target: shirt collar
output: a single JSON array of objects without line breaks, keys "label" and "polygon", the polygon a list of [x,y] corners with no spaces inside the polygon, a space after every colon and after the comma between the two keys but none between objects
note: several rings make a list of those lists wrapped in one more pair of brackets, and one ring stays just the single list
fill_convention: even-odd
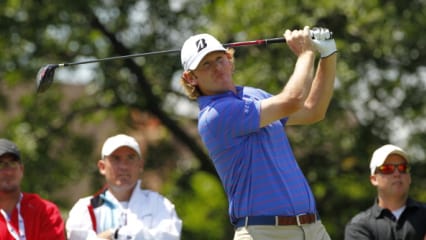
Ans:
[{"label": "shirt collar", "polygon": [[[101,198],[103,198],[108,205],[112,208],[117,208],[121,207],[121,206],[120,202],[116,199],[108,189],[107,188],[103,194],[101,194]],[[128,201],[130,205],[130,203],[136,194],[135,195],[136,190],[142,188],[140,187],[141,183],[141,180],[139,179],[136,184],[132,191],[132,193],[129,200]]]},{"label": "shirt collar", "polygon": [[[375,217],[378,218],[382,217],[387,214],[392,214],[390,210],[385,208],[381,208],[378,204],[378,200],[379,199],[375,198],[375,202],[372,209]],[[423,206],[418,202],[416,201],[411,198],[407,198],[405,211],[408,209],[413,208],[420,208]]]},{"label": "shirt collar", "polygon": [[242,98],[243,88],[242,86],[236,86],[236,90],[237,92],[235,95],[234,92],[230,90],[220,94],[204,96],[199,96],[197,100],[199,105],[199,108],[202,109],[207,106],[212,102],[218,99],[224,98],[227,97],[235,97]]}]

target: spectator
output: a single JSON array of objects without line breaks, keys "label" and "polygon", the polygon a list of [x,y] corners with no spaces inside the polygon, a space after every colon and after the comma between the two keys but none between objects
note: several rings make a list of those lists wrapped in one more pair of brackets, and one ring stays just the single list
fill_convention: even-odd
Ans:
[{"label": "spectator", "polygon": [[416,201],[409,197],[409,192],[411,181],[409,158],[406,152],[399,147],[388,144],[377,149],[373,154],[370,163],[370,181],[373,186],[377,188],[378,195],[373,204],[370,208],[354,216],[346,226],[345,231],[345,240],[422,240],[426,235],[426,209],[424,204]]},{"label": "spectator", "polygon": [[182,222],[177,215],[174,206],[169,200],[158,193],[148,190],[141,189],[139,177],[143,169],[143,160],[139,145],[134,138],[123,134],[109,137],[103,144],[100,161],[99,159],[97,165],[100,174],[105,177],[106,185],[101,191],[92,196],[79,199],[70,211],[66,224],[67,235],[69,240],[92,239],[131,239],[140,240],[144,239],[167,240],[180,239]]},{"label": "spectator", "polygon": [[0,139],[0,235],[0,240],[65,240],[65,236],[64,222],[57,206],[53,203],[40,197],[38,194],[21,192],[21,183],[24,176],[24,165],[18,148],[16,144],[6,139]]}]

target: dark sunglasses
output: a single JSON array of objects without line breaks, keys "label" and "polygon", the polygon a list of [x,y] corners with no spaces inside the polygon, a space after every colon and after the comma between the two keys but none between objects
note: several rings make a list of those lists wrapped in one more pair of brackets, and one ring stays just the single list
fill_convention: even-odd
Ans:
[{"label": "dark sunglasses", "polygon": [[410,168],[407,163],[402,163],[400,164],[384,164],[376,168],[376,173],[378,173],[386,175],[393,174],[396,168],[401,173],[408,173],[410,169]]}]

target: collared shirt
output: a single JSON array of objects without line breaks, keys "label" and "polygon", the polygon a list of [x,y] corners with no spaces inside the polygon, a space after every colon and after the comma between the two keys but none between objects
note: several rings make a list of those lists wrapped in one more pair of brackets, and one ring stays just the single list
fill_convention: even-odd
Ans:
[{"label": "collared shirt", "polygon": [[182,226],[182,222],[176,213],[174,205],[166,198],[156,192],[141,189],[139,180],[131,195],[127,209],[107,190],[99,195],[82,198],[72,207],[66,222],[66,227],[67,235],[69,240],[85,240],[98,239],[96,235],[102,232],[119,228],[118,234],[120,239],[150,239],[175,240],[180,239],[180,235]]},{"label": "collared shirt", "polygon": [[[15,239],[8,229],[8,220],[15,233],[25,230],[25,240],[38,240],[42,239],[51,240],[65,240],[65,233],[64,222],[61,216],[61,214],[57,206],[53,203],[40,197],[38,194],[30,193],[23,193],[20,203],[20,209],[15,208],[11,214],[10,219],[7,219],[0,213],[0,240],[11,240]],[[23,224],[19,224],[20,214],[23,220]]]},{"label": "collared shirt", "polygon": [[368,239],[381,240],[423,240],[426,233],[426,205],[418,202],[410,198],[407,199],[406,206],[399,219],[396,219],[390,210],[379,207],[376,199],[374,205],[368,209],[354,216],[346,226],[345,231],[345,240],[364,240]]},{"label": "collared shirt", "polygon": [[198,98],[200,110],[198,122],[198,130],[219,175],[227,195],[229,204],[229,214],[233,223],[239,218],[247,216],[274,216],[278,215],[289,216],[305,213],[316,213],[315,201],[308,183],[296,161],[284,129],[287,118],[272,123],[265,127],[260,128],[260,100],[268,98],[272,95],[260,89],[237,86],[237,95],[230,91],[222,94],[210,96],[202,96]]}]

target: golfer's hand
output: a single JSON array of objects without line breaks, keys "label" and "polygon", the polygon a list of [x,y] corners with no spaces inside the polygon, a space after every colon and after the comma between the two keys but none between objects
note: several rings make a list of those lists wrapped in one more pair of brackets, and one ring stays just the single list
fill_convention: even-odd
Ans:
[{"label": "golfer's hand", "polygon": [[313,52],[315,51],[315,47],[313,45],[310,34],[310,29],[307,25],[303,30],[286,30],[283,35],[286,40],[287,45],[296,56],[300,56],[302,53],[309,52]]},{"label": "golfer's hand", "polygon": [[327,57],[337,52],[336,44],[334,39],[332,37],[332,33],[326,28],[313,28],[311,31],[311,36],[313,40],[312,41],[314,45],[320,54],[322,59],[323,58]]}]

